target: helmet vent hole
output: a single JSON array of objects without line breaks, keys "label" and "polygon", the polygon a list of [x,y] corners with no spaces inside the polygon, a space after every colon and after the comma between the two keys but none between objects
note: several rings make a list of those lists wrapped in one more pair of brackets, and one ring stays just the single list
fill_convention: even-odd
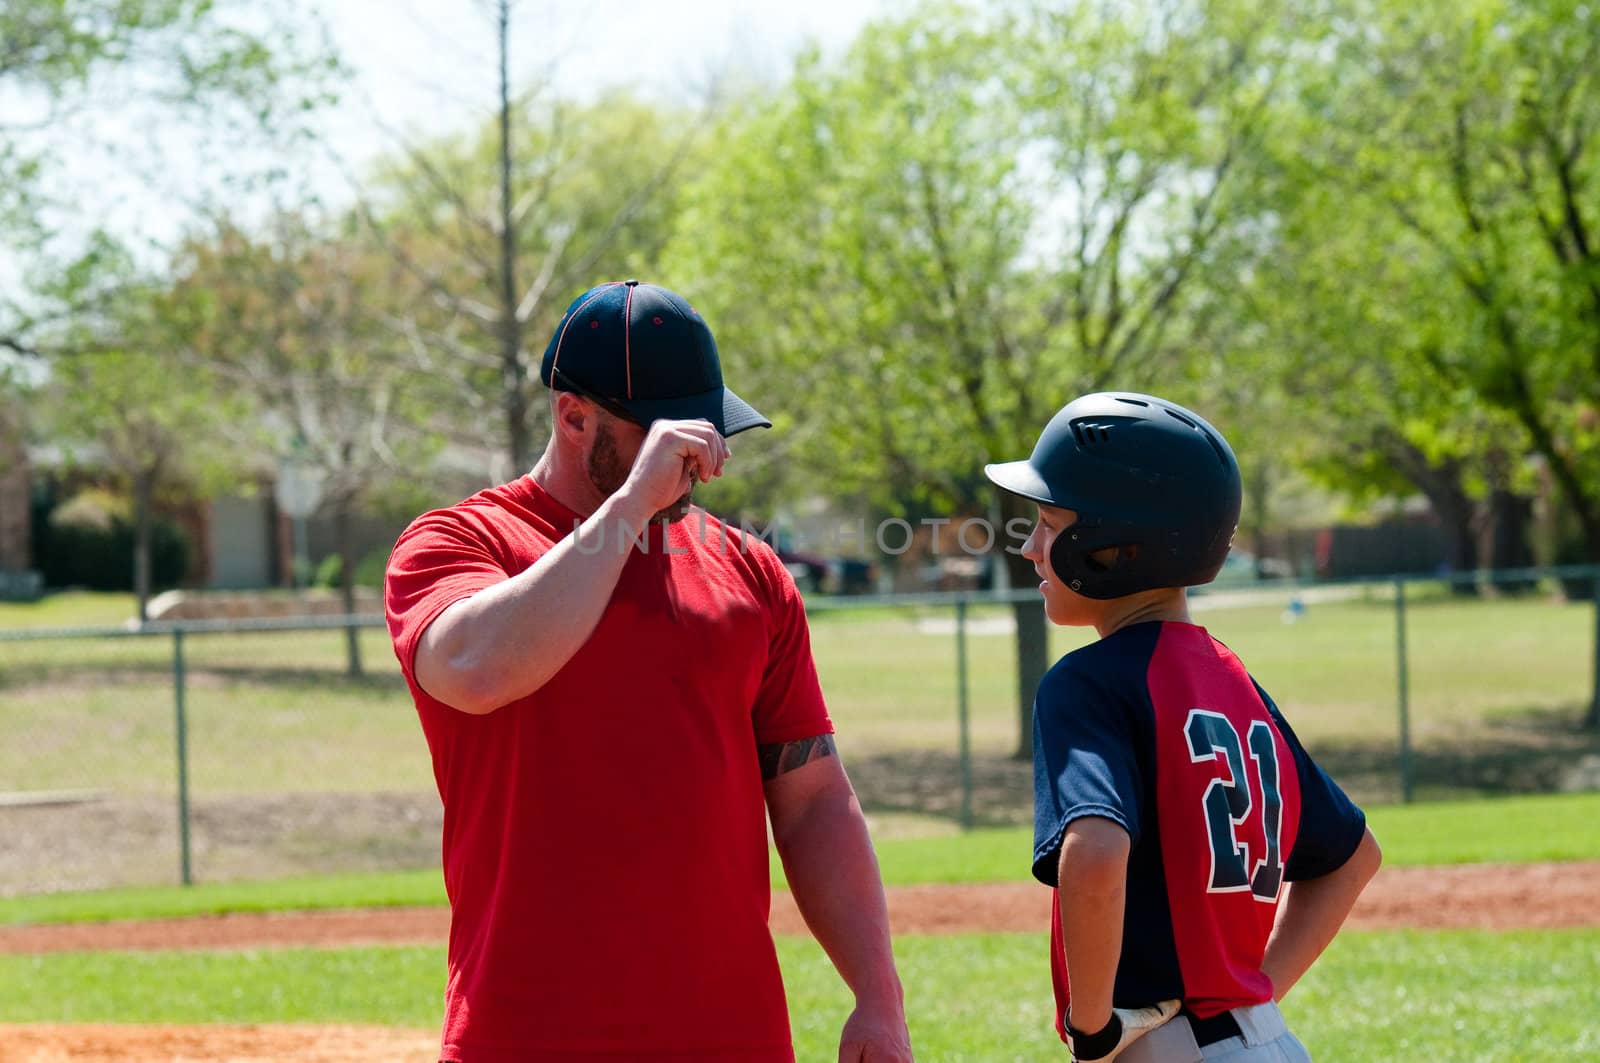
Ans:
[{"label": "helmet vent hole", "polygon": [[1081,447],[1088,447],[1108,443],[1110,439],[1110,425],[1100,424],[1085,420],[1073,422],[1072,429],[1076,440]]},{"label": "helmet vent hole", "polygon": [[1191,428],[1199,428],[1195,421],[1188,417],[1171,409],[1165,409],[1167,415]]},{"label": "helmet vent hole", "polygon": [[1149,407],[1149,403],[1143,400],[1127,397],[1117,396],[1116,401],[1131,405],[1142,407]]}]

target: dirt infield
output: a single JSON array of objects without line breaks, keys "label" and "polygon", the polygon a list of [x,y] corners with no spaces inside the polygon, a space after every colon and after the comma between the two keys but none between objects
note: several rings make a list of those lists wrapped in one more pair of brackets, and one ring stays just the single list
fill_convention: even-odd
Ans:
[{"label": "dirt infield", "polygon": [[[18,1063],[131,1063],[136,1060],[169,1063],[265,1063],[286,1059],[304,1063],[428,1063],[436,1059],[437,1032],[354,1026],[143,1026],[38,1024],[0,1027],[0,1062]],[[1557,929],[1600,925],[1600,862],[1385,869],[1365,893],[1350,923],[1360,929]],[[147,949],[228,949],[297,946],[355,946],[381,944],[443,944],[448,926],[448,912],[437,907],[374,910],[230,915],[131,922],[0,928],[0,952],[35,953],[68,950]],[[896,934],[941,934],[986,932],[1044,932],[1049,916],[1049,891],[1030,883],[898,887],[889,890],[890,917]],[[787,892],[774,895],[771,925],[777,934],[804,934],[804,926]]]},{"label": "dirt infield", "polygon": [[365,1026],[295,1026],[281,1025],[215,1026],[41,1025],[0,1025],[0,1060],[4,1063],[262,1063],[432,1063],[438,1058],[439,1038],[437,1032]]},{"label": "dirt infield", "polygon": [[[1551,864],[1485,864],[1383,870],[1361,898],[1350,926],[1365,929],[1554,929],[1600,925],[1600,861]],[[133,949],[228,949],[297,946],[348,947],[387,944],[443,944],[448,932],[448,912],[441,907],[282,913],[256,913],[123,922],[0,927],[0,953]],[[891,921],[895,934],[936,934],[1040,931],[1049,924],[1049,892],[1032,882],[972,885],[928,885],[889,889]],[[787,892],[774,894],[771,924],[776,934],[805,934],[805,928]]]}]

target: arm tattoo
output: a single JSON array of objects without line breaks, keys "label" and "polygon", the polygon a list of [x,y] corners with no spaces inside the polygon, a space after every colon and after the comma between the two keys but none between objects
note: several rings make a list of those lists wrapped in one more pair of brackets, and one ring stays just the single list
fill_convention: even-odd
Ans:
[{"label": "arm tattoo", "polygon": [[830,733],[789,742],[757,745],[763,781],[768,781],[813,761],[834,755],[836,751],[833,737]]}]

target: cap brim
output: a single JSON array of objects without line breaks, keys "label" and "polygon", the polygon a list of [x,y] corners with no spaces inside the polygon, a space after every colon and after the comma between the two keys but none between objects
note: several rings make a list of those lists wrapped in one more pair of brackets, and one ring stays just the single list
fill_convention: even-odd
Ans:
[{"label": "cap brim", "polygon": [[724,437],[758,427],[771,428],[771,422],[727,387],[722,387],[693,395],[664,399],[615,400],[646,425],[657,419],[703,419],[709,421]]},{"label": "cap brim", "polygon": [[984,467],[985,474],[990,481],[1007,492],[1047,505],[1060,505],[1041,476],[1026,459],[1012,462],[988,464]]}]

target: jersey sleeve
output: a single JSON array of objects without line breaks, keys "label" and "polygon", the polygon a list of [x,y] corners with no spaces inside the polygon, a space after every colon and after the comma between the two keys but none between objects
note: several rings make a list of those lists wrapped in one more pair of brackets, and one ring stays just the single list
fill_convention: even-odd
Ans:
[{"label": "jersey sleeve", "polygon": [[1075,819],[1100,816],[1122,825],[1136,844],[1141,828],[1140,794],[1144,793],[1129,707],[1095,680],[1063,663],[1048,672],[1036,695],[1034,712],[1035,836],[1032,873],[1041,883],[1057,886],[1059,858],[1065,832]]},{"label": "jersey sleeve", "polygon": [[1309,755],[1270,696],[1257,684],[1256,688],[1294,758],[1300,790],[1300,820],[1294,847],[1285,866],[1285,880],[1292,881],[1317,878],[1337,870],[1352,856],[1364,836],[1366,824],[1364,813]]},{"label": "jersey sleeve", "polygon": [[385,580],[385,613],[394,648],[406,678],[415,686],[415,652],[426,629],[447,606],[507,579],[511,575],[484,539],[454,514],[442,511],[421,516],[400,537],[390,557]]},{"label": "jersey sleeve", "polygon": [[783,743],[834,732],[834,727],[827,711],[811,649],[804,603],[791,575],[773,555],[761,559],[761,568],[769,585],[770,635],[768,655],[752,710],[752,718],[757,744]]}]

